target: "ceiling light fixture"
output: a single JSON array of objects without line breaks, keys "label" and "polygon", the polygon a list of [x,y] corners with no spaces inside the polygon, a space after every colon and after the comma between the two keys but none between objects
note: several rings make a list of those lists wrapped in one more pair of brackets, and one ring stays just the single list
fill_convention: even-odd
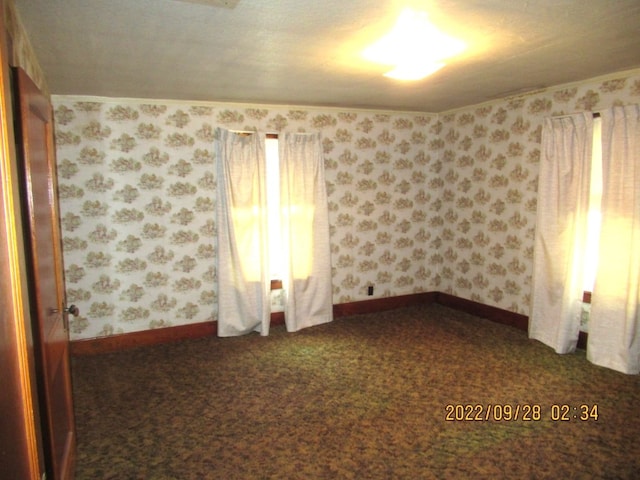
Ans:
[{"label": "ceiling light fixture", "polygon": [[444,67],[443,59],[449,58],[460,53],[466,49],[466,44],[462,41],[443,33],[428,20],[426,12],[405,9],[400,14],[393,29],[387,34],[364,50],[362,54],[365,59],[377,63],[396,67],[383,75],[388,77],[403,80],[420,80]]}]

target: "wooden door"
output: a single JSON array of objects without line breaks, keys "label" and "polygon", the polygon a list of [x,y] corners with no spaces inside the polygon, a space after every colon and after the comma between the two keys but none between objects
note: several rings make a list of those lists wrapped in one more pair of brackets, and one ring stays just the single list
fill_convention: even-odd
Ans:
[{"label": "wooden door", "polygon": [[75,458],[75,436],[69,356],[68,313],[65,309],[64,279],[57,195],[55,156],[51,107],[47,99],[21,69],[15,69],[15,83],[17,87],[17,108],[15,113],[20,122],[16,126],[19,162],[23,170],[25,209],[26,238],[30,276],[30,294],[34,323],[33,330],[37,357],[36,364],[39,380],[41,411],[43,426],[45,461],[49,478],[66,480],[73,477]]},{"label": "wooden door", "polygon": [[31,323],[24,257],[24,242],[22,231],[19,182],[16,163],[11,84],[11,72],[9,67],[5,23],[4,8],[0,8],[0,479],[40,480],[44,471],[40,423],[38,405]]}]

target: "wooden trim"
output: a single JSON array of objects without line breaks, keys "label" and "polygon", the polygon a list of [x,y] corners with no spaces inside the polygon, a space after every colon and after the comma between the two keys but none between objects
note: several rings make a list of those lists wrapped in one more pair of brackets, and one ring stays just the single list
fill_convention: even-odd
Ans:
[{"label": "wooden trim", "polygon": [[378,312],[414,305],[423,304],[427,304],[435,302],[437,297],[437,292],[426,292],[422,293],[412,294],[407,295],[381,298],[334,305],[333,308],[334,317],[340,317],[344,316]]},{"label": "wooden trim", "polygon": [[[112,352],[132,348],[176,341],[217,335],[217,322],[211,321],[187,325],[154,329],[105,337],[76,340],[71,342],[71,355],[80,356]],[[334,305],[333,309],[335,317],[358,314],[369,313],[377,311],[388,310],[416,304],[433,303],[437,295],[435,292],[384,298]],[[272,312],[271,317],[271,326],[283,325],[285,321],[284,312]]]},{"label": "wooden trim", "polygon": [[189,339],[202,337],[216,334],[216,322],[211,321],[187,325],[161,328],[130,333],[80,340],[71,341],[71,354],[75,356],[87,355],[112,352],[132,348]]},{"label": "wooden trim", "polygon": [[484,318],[500,323],[518,328],[527,331],[528,329],[528,316],[509,311],[470,300],[458,297],[442,292],[438,292],[437,297],[437,303]]},{"label": "wooden trim", "polygon": [[[143,346],[215,335],[217,331],[217,321],[212,321],[180,326],[162,328],[110,336],[71,341],[71,355],[76,356],[104,353]],[[285,323],[284,312],[272,312],[271,317],[271,325],[281,325]],[[282,280],[271,280],[271,290],[282,289]]]},{"label": "wooden trim", "polygon": [[[521,330],[528,331],[528,316],[469,300],[458,297],[442,292],[438,292],[437,297],[437,303],[499,323],[515,327]],[[588,336],[587,332],[580,331],[577,344],[577,348],[586,350],[587,346]],[[584,302],[590,304],[591,296],[590,292],[585,292]]]},{"label": "wooden trim", "polygon": [[280,325],[284,325],[285,323],[285,316],[284,312],[272,312],[271,314],[270,325],[273,326]]},{"label": "wooden trim", "polygon": [[[436,303],[524,330],[528,330],[528,317],[524,315],[465,299],[441,292],[424,292],[420,293],[338,304],[333,305],[333,313],[335,318],[390,310],[415,305],[422,305]],[[125,349],[169,342],[216,335],[217,329],[217,322],[212,321],[181,326],[170,327],[104,337],[71,341],[71,353],[75,356],[87,355],[111,352]],[[284,312],[273,312],[271,316],[271,325],[283,325],[285,321]]]},{"label": "wooden trim", "polygon": [[588,349],[587,348],[588,337],[588,333],[580,330],[578,339],[577,348],[584,350]]},{"label": "wooden trim", "polygon": [[[193,324],[161,328],[123,334],[71,341],[71,356],[77,356],[92,355],[119,351],[127,349],[198,338],[217,335],[217,321],[207,321]],[[273,312],[271,316],[271,325],[284,325],[284,312]]]}]

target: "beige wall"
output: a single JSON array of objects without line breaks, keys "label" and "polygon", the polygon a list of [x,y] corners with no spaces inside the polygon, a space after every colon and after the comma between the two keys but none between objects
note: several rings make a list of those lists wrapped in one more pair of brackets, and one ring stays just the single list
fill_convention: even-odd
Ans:
[{"label": "beige wall", "polygon": [[[375,297],[438,290],[527,315],[529,311],[541,123],[547,116],[640,102],[640,69],[462,109],[440,115],[199,103],[54,97],[68,300],[79,305],[82,313],[72,324],[72,338],[76,339],[212,320],[216,312],[214,219],[215,177],[210,136],[217,126],[238,129],[322,131],[324,143],[332,229],[334,304],[367,299],[366,286],[375,284]],[[47,94],[47,84],[12,0],[3,0],[13,65],[21,66]],[[279,308],[277,295],[273,307]]]},{"label": "beige wall", "polygon": [[[527,315],[529,311],[541,123],[546,116],[640,102],[640,71],[636,70],[436,115],[384,112],[230,105],[55,97],[65,260],[69,301],[79,305],[83,314],[73,321],[72,338],[77,339],[216,319],[214,228],[212,204],[216,192],[210,135],[217,126],[238,129],[322,131],[324,138],[332,233],[334,304],[366,299],[366,287],[374,283],[377,297],[438,290]],[[12,0],[3,0],[12,64],[22,67],[44,92],[48,93],[47,83]]]},{"label": "beige wall", "polygon": [[428,254],[437,250],[427,244],[438,236],[438,230],[428,225],[438,199],[431,181],[439,176],[429,168],[431,144],[438,136],[427,131],[435,116],[401,113],[180,103],[81,99],[54,97],[61,205],[68,301],[79,305],[82,314],[72,325],[73,339],[216,319],[215,173],[212,136],[217,126],[238,130],[289,131],[321,131],[323,136],[331,227],[334,304],[366,299],[366,286],[374,284],[377,298],[438,289],[438,265],[429,265]]},{"label": "beige wall", "polygon": [[443,247],[442,290],[455,295],[528,315],[531,296],[532,261],[535,230],[538,169],[542,123],[545,117],[583,111],[595,111],[619,104],[640,104],[640,70],[620,74],[483,105],[470,107],[442,115],[437,123],[442,143],[440,153],[442,164],[441,177],[443,181],[443,218],[447,219],[443,233]]},{"label": "beige wall", "polygon": [[72,337],[77,339],[216,319],[215,177],[212,138],[214,128],[272,131],[322,131],[330,208],[334,304],[367,299],[366,286],[375,284],[375,298],[438,290],[527,315],[529,310],[541,122],[547,116],[640,101],[640,70],[437,115],[385,112],[172,102],[146,102],[142,100],[92,99],[54,96],[68,300],[78,305],[83,314],[72,323]]},{"label": "beige wall", "polygon": [[5,24],[10,43],[9,48],[9,61],[10,65],[19,67],[23,69],[45,95],[49,96],[49,91],[47,83],[34,51],[32,47],[27,33],[24,27],[17,11],[13,0],[3,0],[3,5],[5,17]]}]

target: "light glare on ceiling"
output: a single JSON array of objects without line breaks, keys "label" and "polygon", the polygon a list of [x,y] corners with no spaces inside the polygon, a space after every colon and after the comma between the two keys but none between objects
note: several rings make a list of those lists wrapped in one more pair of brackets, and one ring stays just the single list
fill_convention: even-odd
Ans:
[{"label": "light glare on ceiling", "polygon": [[362,56],[366,59],[376,63],[394,66],[395,68],[385,74],[385,76],[402,80],[419,80],[435,72],[445,65],[442,60],[458,54],[466,49],[466,43],[442,32],[428,20],[426,12],[405,9],[400,14],[393,29],[387,34],[363,51]]},{"label": "light glare on ceiling", "polygon": [[409,64],[402,64],[398,65],[392,70],[383,75],[387,77],[402,80],[419,80],[432,74],[444,67],[445,63],[416,63]]}]

